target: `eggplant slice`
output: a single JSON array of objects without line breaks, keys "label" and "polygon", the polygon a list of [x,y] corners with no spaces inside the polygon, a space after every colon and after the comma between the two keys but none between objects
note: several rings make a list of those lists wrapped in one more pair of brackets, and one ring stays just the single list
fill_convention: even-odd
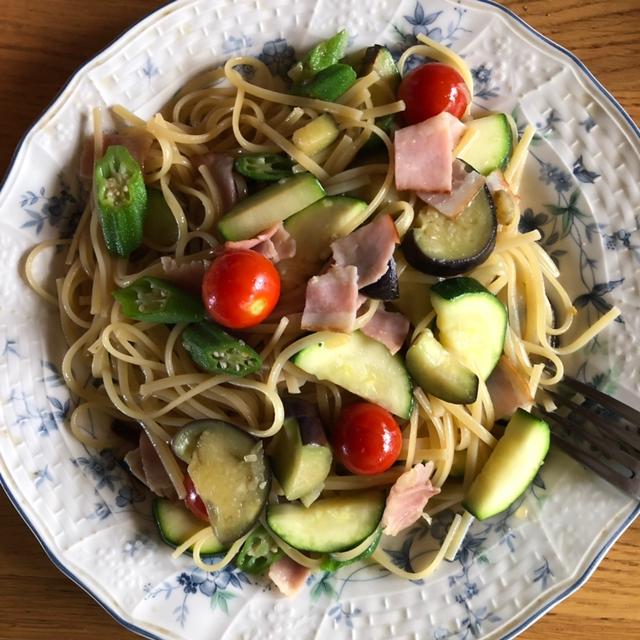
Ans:
[{"label": "eggplant slice", "polygon": [[433,276],[446,277],[458,275],[482,263],[489,257],[495,246],[497,231],[497,220],[493,199],[488,189],[484,187],[461,214],[456,219],[450,219],[433,209],[429,209],[418,216],[414,227],[408,231],[403,240],[402,249],[409,264],[420,271]]},{"label": "eggplant slice", "polygon": [[228,423],[216,420],[197,421],[194,432],[203,427],[193,451],[187,470],[198,494],[205,504],[214,533],[222,545],[229,545],[252,528],[264,508],[270,488],[271,474],[261,440]]},{"label": "eggplant slice", "polygon": [[360,289],[360,293],[368,297],[385,301],[390,301],[399,298],[399,286],[396,263],[393,257],[389,260],[386,272],[376,281]]}]

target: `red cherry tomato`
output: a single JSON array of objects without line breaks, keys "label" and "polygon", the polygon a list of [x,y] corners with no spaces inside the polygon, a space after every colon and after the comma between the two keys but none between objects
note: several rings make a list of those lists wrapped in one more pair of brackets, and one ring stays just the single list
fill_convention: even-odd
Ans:
[{"label": "red cherry tomato", "polygon": [[361,475],[367,475],[380,473],[388,469],[396,460],[400,454],[402,439],[400,428],[391,414],[380,406],[369,403],[357,403],[347,407],[342,411],[333,432],[334,453],[339,460],[350,472]]},{"label": "red cherry tomato", "polygon": [[469,91],[460,73],[452,67],[444,63],[434,62],[425,64],[412,70],[401,82],[398,93],[398,97],[405,102],[406,108],[403,114],[404,121],[409,125],[418,123],[446,111],[450,113],[457,118],[461,118],[464,114],[470,101]]},{"label": "red cherry tomato", "polygon": [[227,251],[214,260],[205,275],[202,288],[203,302],[211,318],[223,326],[234,329],[250,327],[258,324],[270,314],[279,299],[280,291],[280,278],[277,270],[269,260],[255,251],[246,249]]},{"label": "red cherry tomato", "polygon": [[205,505],[195,489],[194,483],[187,473],[184,478],[184,485],[186,492],[186,496],[184,500],[186,506],[191,512],[195,516],[204,522],[210,522],[209,517]]}]

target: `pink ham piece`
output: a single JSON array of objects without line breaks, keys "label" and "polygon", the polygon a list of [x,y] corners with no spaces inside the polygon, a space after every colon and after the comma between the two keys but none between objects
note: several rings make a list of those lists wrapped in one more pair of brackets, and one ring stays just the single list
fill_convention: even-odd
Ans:
[{"label": "pink ham piece", "polygon": [[421,463],[416,465],[410,470],[402,474],[393,485],[388,496],[382,519],[383,534],[394,536],[414,523],[420,518],[427,503],[430,498],[440,493],[440,489],[432,485],[430,479],[434,469],[433,461],[426,464]]},{"label": "pink ham piece", "polygon": [[166,471],[162,462],[149,438],[143,430],[140,436],[140,442],[139,447],[143,472],[144,470],[145,483],[154,494],[172,499],[177,498],[174,486]]},{"label": "pink ham piece", "polygon": [[486,177],[486,184],[489,190],[492,194],[499,190],[510,191],[510,187],[506,180],[502,171],[498,169],[495,170]]},{"label": "pink ham piece", "polygon": [[417,124],[397,130],[394,138],[395,160],[395,181],[397,190],[410,190],[426,192],[450,192],[452,188],[452,174],[453,148],[464,131],[464,125],[450,114],[445,112]]},{"label": "pink ham piece", "polygon": [[517,370],[506,356],[502,356],[487,381],[487,388],[493,404],[496,419],[510,418],[518,408],[529,410],[534,402],[530,392],[528,382],[521,373]]},{"label": "pink ham piece", "polygon": [[233,250],[242,249],[250,249],[256,251],[275,263],[295,256],[296,250],[296,244],[295,240],[286,230],[281,222],[274,225],[257,236],[246,240],[234,241],[228,241],[224,244],[225,249]]},{"label": "pink ham piece", "polygon": [[360,329],[364,334],[380,342],[386,346],[392,354],[397,353],[402,346],[410,328],[409,320],[400,313],[387,311],[380,307],[370,320]]},{"label": "pink ham piece", "polygon": [[[116,145],[120,145],[126,147],[134,159],[144,166],[144,162],[152,145],[153,139],[150,135],[143,133],[117,134],[116,133],[103,133],[103,153],[109,146]],[[94,138],[91,136],[85,140],[81,155],[79,175],[80,179],[87,179],[92,178],[93,173],[94,155]]]},{"label": "pink ham piece", "polygon": [[334,260],[336,265],[344,267],[351,265],[357,267],[357,279],[358,289],[378,281],[387,270],[389,261],[393,255],[396,245],[400,240],[393,219],[388,214],[378,217],[372,222],[360,228],[348,235],[335,241],[331,245]]},{"label": "pink ham piece", "polygon": [[473,170],[468,171],[466,166],[461,160],[454,160],[452,167],[452,187],[451,192],[446,194],[438,193],[418,192],[417,195],[421,200],[430,205],[449,218],[456,218],[468,206],[485,184],[485,177]]},{"label": "pink ham piece", "polygon": [[124,457],[124,461],[128,466],[131,473],[141,482],[146,485],[147,481],[142,464],[142,460],[140,446],[128,452]]},{"label": "pink ham piece", "polygon": [[286,259],[293,258],[296,254],[296,241],[283,226],[282,223],[280,223],[275,234],[272,236],[271,241],[273,247],[274,257],[270,258],[272,260],[276,263]]},{"label": "pink ham piece", "polygon": [[220,192],[222,208],[222,213],[226,213],[235,203],[238,199],[238,193],[233,171],[234,160],[232,156],[228,154],[210,152],[200,156],[193,157],[193,164],[196,169],[203,165],[208,168],[214,181]]},{"label": "pink ham piece", "polygon": [[358,275],[355,266],[333,267],[324,274],[312,277],[307,284],[304,310],[301,322],[301,328],[305,330],[330,330],[349,333],[353,331],[356,317],[358,292]]},{"label": "pink ham piece", "polygon": [[182,263],[178,263],[175,259],[169,256],[164,256],[160,258],[163,271],[163,279],[173,283],[186,290],[199,296],[201,293],[204,276],[210,265],[210,261],[203,259]]},{"label": "pink ham piece", "polygon": [[311,572],[309,569],[297,563],[286,555],[270,566],[268,573],[269,577],[279,590],[287,597],[292,597],[296,595],[304,585]]}]

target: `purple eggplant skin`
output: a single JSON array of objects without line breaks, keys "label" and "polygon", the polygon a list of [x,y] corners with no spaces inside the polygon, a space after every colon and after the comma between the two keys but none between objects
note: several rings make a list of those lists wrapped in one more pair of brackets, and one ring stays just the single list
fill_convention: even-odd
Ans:
[{"label": "purple eggplant skin", "polygon": [[368,297],[385,301],[390,301],[399,298],[399,286],[396,263],[393,257],[389,260],[386,272],[375,282],[360,289],[360,293]]},{"label": "purple eggplant skin", "polygon": [[490,214],[493,220],[492,229],[490,234],[482,248],[474,254],[462,258],[448,259],[441,259],[433,258],[425,253],[417,240],[418,229],[410,229],[405,235],[402,241],[401,248],[408,263],[414,268],[426,274],[439,277],[450,277],[462,274],[486,261],[494,249],[497,235],[497,221],[495,207],[489,191],[485,185],[484,190],[490,209]]},{"label": "purple eggplant skin", "polygon": [[286,418],[294,418],[298,425],[302,445],[312,445],[330,447],[321,421],[315,406],[306,400],[289,396],[283,400]]}]

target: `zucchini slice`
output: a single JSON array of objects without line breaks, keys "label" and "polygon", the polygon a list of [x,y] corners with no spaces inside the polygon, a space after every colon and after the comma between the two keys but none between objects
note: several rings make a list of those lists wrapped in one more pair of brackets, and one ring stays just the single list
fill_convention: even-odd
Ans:
[{"label": "zucchini slice", "polygon": [[[156,498],[153,503],[153,515],[160,535],[163,541],[171,547],[176,548],[200,531],[206,525],[193,515],[182,505],[163,498]],[[202,546],[201,557],[216,555],[226,550],[225,546],[212,534]],[[193,552],[190,547],[187,552]]]},{"label": "zucchini slice", "polygon": [[409,264],[420,271],[435,276],[446,277],[460,274],[482,263],[489,257],[495,246],[497,231],[497,221],[493,199],[488,189],[484,187],[460,215],[453,219],[443,215],[431,207],[418,216],[415,226],[405,235],[402,245],[403,252]]},{"label": "zucchini slice", "polygon": [[407,367],[416,383],[426,392],[453,404],[469,404],[474,402],[477,396],[479,380],[475,374],[447,351],[435,338],[430,330],[425,330],[409,349],[406,355],[406,361]]},{"label": "zucchini slice", "polygon": [[324,189],[315,177],[309,173],[303,173],[276,183],[240,201],[218,222],[218,229],[225,240],[243,240],[255,237],[259,233],[282,221],[320,199],[325,195]]},{"label": "zucchini slice", "polygon": [[436,313],[436,324],[439,331],[439,340],[443,347],[458,358],[460,362],[473,371],[484,380],[488,378],[502,355],[507,325],[507,312],[503,303],[476,280],[466,277],[459,277],[441,281],[431,287],[431,300]]},{"label": "zucchini slice", "polygon": [[497,169],[501,169],[505,167],[511,154],[513,142],[513,133],[507,117],[503,112],[468,121],[467,130],[476,130],[477,134],[470,143],[458,157],[468,163],[477,171],[485,176]]},{"label": "zucchini slice", "polygon": [[507,425],[504,435],[500,439],[480,472],[473,481],[462,503],[464,508],[481,521],[505,510],[527,489],[543,462],[550,446],[550,431],[548,423],[519,408]]},{"label": "zucchini slice", "polygon": [[396,93],[401,77],[395,61],[392,54],[386,47],[379,45],[374,45],[366,49],[358,76],[364,76],[368,74],[372,71],[376,71],[380,78],[379,80],[369,87],[373,105],[376,106],[387,104],[396,100]]},{"label": "zucchini slice", "polygon": [[412,381],[402,359],[398,354],[392,355],[384,345],[356,330],[351,334],[322,332],[322,339],[297,353],[292,360],[296,366],[322,380],[328,380],[363,398],[379,405],[398,416],[405,419],[409,418],[413,404]]},{"label": "zucchini slice", "polygon": [[300,504],[287,503],[271,505],[267,508],[267,523],[273,532],[293,547],[302,551],[329,553],[351,549],[373,534],[380,522],[385,504],[385,498],[382,492],[374,490],[350,493],[343,493],[339,496],[318,500],[307,508]]},{"label": "zucchini slice", "polygon": [[323,484],[330,471],[332,460],[332,455],[321,422],[317,416],[288,416],[285,420],[283,426],[274,438],[269,448],[269,453],[274,474],[284,491],[286,498],[291,501],[305,497],[318,486]]},{"label": "zucchini slice", "polygon": [[278,268],[284,268],[286,273],[298,277],[305,277],[317,273],[321,265],[331,254],[330,246],[333,241],[349,234],[364,222],[367,203],[358,199],[342,196],[327,196],[303,209],[286,220],[284,227],[296,242],[296,252],[295,256],[282,262]]},{"label": "zucchini slice", "polygon": [[431,303],[436,312],[436,325],[439,331],[439,340],[443,347],[456,356],[461,362],[484,380],[491,374],[502,354],[507,327],[507,311],[500,300],[473,278],[459,277],[439,282],[431,287]]}]

